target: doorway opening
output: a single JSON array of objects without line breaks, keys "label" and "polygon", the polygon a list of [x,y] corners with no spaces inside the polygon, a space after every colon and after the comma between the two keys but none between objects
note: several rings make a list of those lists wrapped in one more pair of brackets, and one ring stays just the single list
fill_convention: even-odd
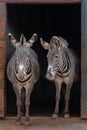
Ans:
[{"label": "doorway opening", "polygon": [[[47,66],[47,60],[46,56],[48,52],[44,50],[40,43],[40,36],[44,39],[49,42],[50,38],[55,35],[57,36],[61,36],[67,40],[70,44],[68,46],[77,52],[79,59],[80,63],[81,61],[81,4],[62,4],[54,5],[56,4],[46,5],[41,5],[21,4],[8,4],[7,7],[7,33],[9,33],[9,32],[13,34],[18,41],[22,32],[25,36],[27,40],[31,37],[33,33],[37,33],[38,37],[38,41],[34,44],[32,48],[34,49],[37,54],[39,58],[39,62],[41,70],[41,73],[39,81],[36,84],[32,93],[31,98],[30,114],[33,115],[48,115],[52,113],[54,108],[55,100],[55,90],[54,83],[47,80],[45,77]],[[70,114],[75,116],[80,115],[80,97],[81,81],[79,81],[79,83],[73,85],[71,93],[71,97],[69,106],[70,110]],[[7,78],[6,83],[6,111],[7,115],[16,115],[17,110],[16,105],[16,99],[15,94],[13,90],[12,85]],[[11,44],[12,43],[7,42],[7,62],[10,57],[10,56],[14,49]],[[60,113],[64,112],[63,111],[63,98],[61,98],[60,105]]]}]

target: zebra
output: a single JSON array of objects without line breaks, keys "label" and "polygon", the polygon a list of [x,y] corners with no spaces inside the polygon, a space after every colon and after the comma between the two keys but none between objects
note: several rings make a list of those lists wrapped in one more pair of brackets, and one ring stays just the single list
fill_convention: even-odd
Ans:
[{"label": "zebra", "polygon": [[48,66],[46,76],[47,79],[50,80],[54,81],[56,88],[55,103],[56,101],[55,106],[55,108],[53,114],[52,113],[52,118],[55,119],[58,117],[59,109],[59,104],[60,98],[61,88],[63,85],[64,82],[66,86],[65,97],[65,103],[64,114],[64,118],[69,118],[70,114],[69,116],[69,106],[70,94],[72,86],[74,81],[78,81],[75,79],[78,79],[78,68],[77,68],[79,61],[78,63],[78,59],[77,56],[73,50],[68,47],[69,43],[63,38],[61,36],[57,37],[59,36],[52,36],[50,40],[50,43],[47,42],[42,39],[44,38],[40,38],[40,41],[44,49],[48,50],[47,56],[48,62]]},{"label": "zebra", "polygon": [[31,38],[27,41],[26,40],[25,36],[22,34],[21,34],[19,43],[10,32],[8,35],[9,42],[10,41],[15,48],[16,48],[14,54],[13,52],[12,56],[8,62],[7,67],[7,76],[11,83],[12,83],[14,91],[16,95],[17,103],[16,102],[17,106],[17,116],[16,125],[21,125],[22,123],[22,121],[21,116],[22,118],[21,111],[21,110],[22,103],[21,98],[22,100],[21,95],[24,95],[21,92],[24,87],[25,93],[25,110],[26,108],[25,117],[25,125],[30,125],[29,114],[30,99],[34,84],[38,81],[40,73],[40,67],[38,61],[38,57],[36,53],[35,53],[33,49],[30,48],[37,39],[37,34],[33,34]]}]

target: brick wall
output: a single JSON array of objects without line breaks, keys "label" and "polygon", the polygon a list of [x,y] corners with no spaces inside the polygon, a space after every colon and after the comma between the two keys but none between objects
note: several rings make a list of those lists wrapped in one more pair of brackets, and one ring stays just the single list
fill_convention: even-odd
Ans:
[{"label": "brick wall", "polygon": [[4,117],[5,113],[4,109],[5,111],[5,96],[4,92],[5,88],[5,84],[4,80],[5,82],[4,78],[5,76],[4,77],[5,69],[5,65],[6,51],[6,40],[5,36],[6,30],[6,14],[5,16],[6,13],[5,8],[6,10],[5,5],[5,3],[1,2],[0,3],[0,117]]}]

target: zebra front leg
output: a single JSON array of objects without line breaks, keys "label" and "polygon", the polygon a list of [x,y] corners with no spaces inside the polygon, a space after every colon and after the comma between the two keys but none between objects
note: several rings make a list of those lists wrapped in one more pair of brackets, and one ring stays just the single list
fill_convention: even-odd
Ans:
[{"label": "zebra front leg", "polygon": [[18,90],[18,88],[14,86],[14,88],[13,86],[16,96],[16,98],[17,102],[16,100],[17,108],[17,118],[16,125],[21,125],[22,124],[21,119],[21,90]]},{"label": "zebra front leg", "polygon": [[58,117],[59,107],[60,96],[61,88],[61,84],[55,83],[56,89],[55,104],[55,109],[53,114],[52,115],[52,119],[56,119]]},{"label": "zebra front leg", "polygon": [[64,118],[69,118],[69,105],[70,95],[72,84],[73,83],[68,83],[70,84],[67,84],[66,88],[65,101],[65,107],[64,114]]},{"label": "zebra front leg", "polygon": [[21,119],[21,97],[19,96],[17,96],[17,120],[16,125],[21,125],[22,124]]},{"label": "zebra front leg", "polygon": [[26,96],[25,105],[26,109],[25,118],[26,118],[25,125],[29,126],[30,125],[29,116],[29,112],[30,100],[31,95],[33,87],[29,88],[27,88],[26,91]]}]

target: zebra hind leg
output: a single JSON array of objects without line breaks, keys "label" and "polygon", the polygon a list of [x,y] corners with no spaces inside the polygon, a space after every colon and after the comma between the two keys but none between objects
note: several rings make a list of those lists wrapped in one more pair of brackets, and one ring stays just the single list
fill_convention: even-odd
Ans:
[{"label": "zebra hind leg", "polygon": [[69,105],[70,95],[72,84],[73,83],[69,83],[66,87],[65,102],[65,107],[64,114],[64,118],[69,118],[70,114],[69,116]]}]

